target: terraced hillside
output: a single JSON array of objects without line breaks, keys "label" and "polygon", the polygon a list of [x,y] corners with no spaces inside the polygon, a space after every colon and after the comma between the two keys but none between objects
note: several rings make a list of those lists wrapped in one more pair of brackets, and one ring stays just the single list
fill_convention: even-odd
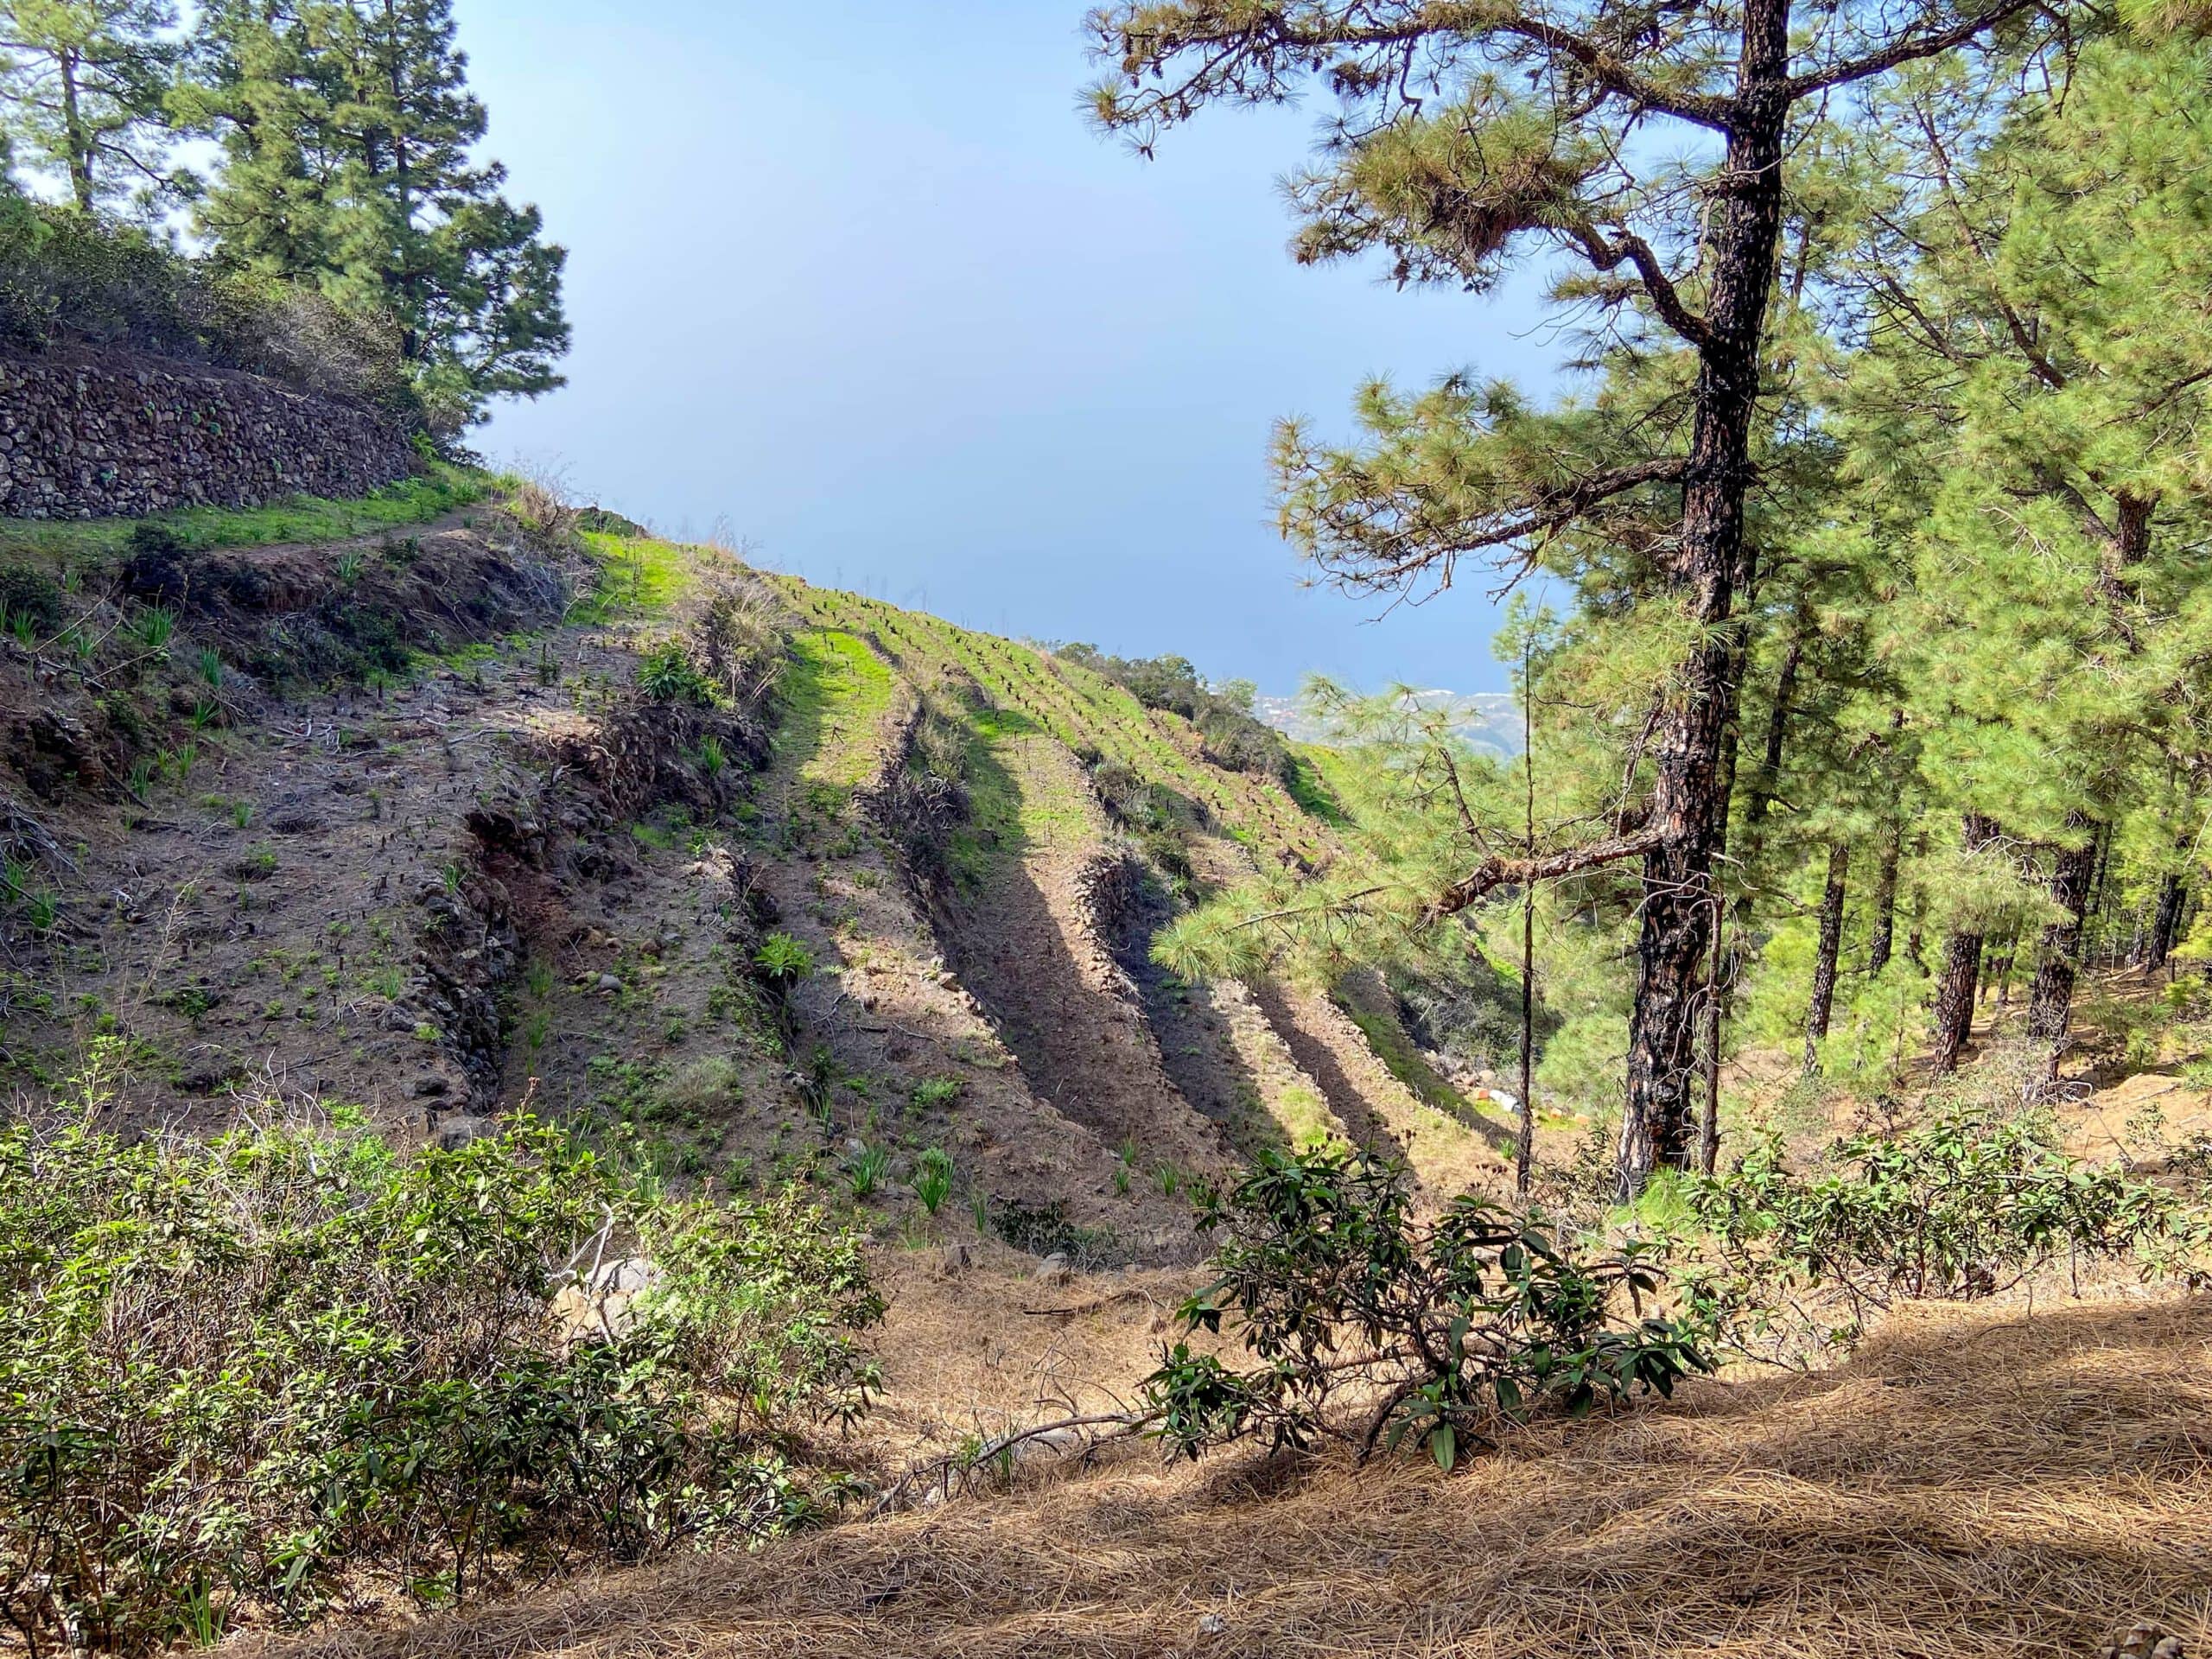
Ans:
[{"label": "terraced hillside", "polygon": [[[1316,868],[1336,851],[1330,823],[1299,804],[1274,776],[1218,765],[1187,721],[1144,704],[1116,681],[1044,650],[961,629],[933,617],[786,580],[792,608],[814,627],[866,644],[932,720],[951,728],[969,805],[938,861],[915,870],[916,884],[957,972],[993,1018],[1039,1095],[1121,1143],[1205,1167],[1262,1146],[1339,1138],[1395,1146],[1427,1180],[1456,1189],[1496,1171],[1503,1128],[1446,1092],[1425,1099],[1399,1077],[1335,999],[1312,987],[1182,983],[1151,961],[1149,941],[1181,898],[1234,880],[1264,861]],[[1393,1020],[1384,996],[1374,1017]]]},{"label": "terraced hillside", "polygon": [[[453,1142],[524,1103],[588,1125],[612,1154],[677,1181],[817,1184],[903,1236],[1112,1262],[1189,1259],[1187,1185],[1267,1146],[1338,1138],[1395,1146],[1435,1185],[1488,1179],[1503,1134],[1427,1069],[1378,988],[1184,983],[1153,962],[1151,938],[1188,899],[1268,861],[1316,868],[1334,856],[1334,830],[1268,773],[1220,765],[1190,724],[1081,664],[861,597],[754,574],[722,552],[536,519],[455,495],[363,514],[195,519],[181,531],[33,537],[16,550],[0,713],[9,742],[3,1065],[22,1096],[90,1085],[137,1122],[194,1124],[307,1101],[347,1103],[404,1132]],[[951,1192],[923,1202],[915,1175],[934,1153],[951,1158]],[[328,521],[341,539],[255,543]]]}]

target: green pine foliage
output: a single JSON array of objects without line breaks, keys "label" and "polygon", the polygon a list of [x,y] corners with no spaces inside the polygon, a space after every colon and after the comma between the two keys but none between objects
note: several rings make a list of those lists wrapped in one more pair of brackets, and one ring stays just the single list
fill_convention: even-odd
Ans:
[{"label": "green pine foliage", "polygon": [[166,0],[9,0],[0,6],[0,130],[12,162],[53,185],[83,214],[107,207],[142,211],[174,196],[178,181],[163,168],[174,137],[162,118],[165,96],[179,55],[175,8]]},{"label": "green pine foliage", "polygon": [[472,159],[486,128],[486,111],[466,85],[466,57],[456,48],[450,0],[401,0],[393,5],[321,0],[280,11],[234,1],[206,7],[194,38],[194,77],[178,99],[182,119],[218,140],[225,160],[194,207],[197,222],[225,257],[246,268],[311,286],[342,304],[391,315],[435,427],[451,430],[480,416],[489,397],[536,396],[563,384],[555,366],[570,337],[559,298],[564,251],[544,239],[539,213],[504,195],[505,168]]},{"label": "green pine foliage", "polygon": [[[325,359],[342,378],[378,379],[377,398],[443,438],[482,418],[494,397],[537,396],[563,384],[556,365],[570,339],[560,296],[565,251],[548,239],[537,209],[510,200],[501,164],[477,157],[488,121],[455,43],[451,0],[315,0],[284,7],[211,0],[181,18],[167,0],[10,0],[0,10],[0,156],[72,214],[8,218],[5,240],[33,238],[32,258],[0,246],[0,325],[16,345],[73,339],[127,344],[268,372],[267,357],[296,380]],[[120,238],[106,215],[150,219],[187,202],[207,252],[188,260],[156,238]],[[170,168],[172,152],[194,162],[212,151],[212,166]],[[382,383],[397,374],[404,401]]]}]

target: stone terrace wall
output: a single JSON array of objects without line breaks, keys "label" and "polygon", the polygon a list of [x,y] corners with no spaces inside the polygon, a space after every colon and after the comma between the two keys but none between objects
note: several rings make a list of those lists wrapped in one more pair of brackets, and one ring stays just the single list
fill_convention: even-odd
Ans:
[{"label": "stone terrace wall", "polygon": [[304,395],[255,377],[157,359],[75,357],[0,358],[0,516],[41,518],[139,516],[186,505],[257,505],[296,493],[355,497],[408,475],[416,458],[401,429],[367,410]]}]

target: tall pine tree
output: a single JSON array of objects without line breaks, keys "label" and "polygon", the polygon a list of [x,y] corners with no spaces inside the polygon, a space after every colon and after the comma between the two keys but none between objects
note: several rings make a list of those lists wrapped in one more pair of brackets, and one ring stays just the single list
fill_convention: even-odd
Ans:
[{"label": "tall pine tree", "polygon": [[169,146],[163,107],[179,49],[172,34],[176,16],[168,0],[0,0],[0,121],[14,162],[55,181],[75,207],[86,213],[133,199],[148,203],[168,194],[174,182],[164,164]]},{"label": "tall pine tree", "polygon": [[388,310],[399,326],[404,353],[432,411],[454,428],[480,416],[490,397],[537,395],[563,384],[555,365],[570,340],[560,296],[565,251],[545,239],[538,210],[507,200],[503,167],[473,158],[486,129],[486,109],[468,89],[448,0],[217,0],[203,15],[197,48],[197,85],[186,104],[197,124],[219,137],[225,163],[197,208],[198,221],[223,254],[253,270],[316,284],[338,302]]},{"label": "tall pine tree", "polygon": [[1580,268],[1572,296],[1625,314],[1694,359],[1679,448],[1617,441],[1599,458],[1570,451],[1531,454],[1479,417],[1453,448],[1440,435],[1424,468],[1392,455],[1314,449],[1293,432],[1281,454],[1291,534],[1331,573],[1355,588],[1397,588],[1449,579],[1459,562],[1503,559],[1510,568],[1618,498],[1654,491],[1671,499],[1669,534],[1651,550],[1657,594],[1682,617],[1688,644],[1648,743],[1649,788],[1618,836],[1533,859],[1486,858],[1433,896],[1440,916],[1498,888],[1614,859],[1640,860],[1643,881],[1619,1171],[1624,1191],[1637,1189],[1656,1167],[1689,1162],[1719,846],[1724,834],[1727,756],[1744,653],[1734,621],[1749,576],[1745,526],[1771,293],[1780,264],[1793,124],[1809,100],[1848,101],[1851,88],[1905,64],[1956,52],[2031,11],[2026,0],[1792,8],[1789,0],[1745,0],[1700,8],[1597,0],[1562,9],[1386,0],[1162,0],[1113,5],[1091,18],[1100,52],[1116,73],[1096,93],[1097,118],[1143,146],[1212,104],[1282,102],[1318,81],[1342,104],[1318,166],[1295,186],[1302,259],[1385,251],[1401,278],[1486,289],[1538,248]]}]

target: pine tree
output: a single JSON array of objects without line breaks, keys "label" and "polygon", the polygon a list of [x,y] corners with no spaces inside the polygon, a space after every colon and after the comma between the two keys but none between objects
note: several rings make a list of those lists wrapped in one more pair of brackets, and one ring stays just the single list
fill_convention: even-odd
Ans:
[{"label": "pine tree", "polygon": [[554,365],[570,340],[560,299],[564,250],[545,240],[539,212],[504,196],[505,168],[471,159],[486,129],[486,109],[467,87],[465,55],[455,48],[450,0],[219,0],[203,15],[197,50],[198,85],[187,103],[198,125],[220,137],[225,164],[198,207],[198,221],[226,257],[250,268],[315,283],[340,302],[390,312],[425,399],[449,428],[480,416],[486,398],[536,396],[563,383]]},{"label": "pine tree", "polygon": [[2156,772],[2204,767],[2198,690],[2211,642],[2197,597],[2203,535],[2200,471],[2212,377],[2212,337],[2200,299],[2212,286],[2207,141],[2191,109],[2208,79],[2202,45],[2147,48],[2106,41],[2085,51],[2066,100],[2029,99],[1998,111],[1982,154],[1955,154],[1942,135],[1969,124],[1941,107],[1992,90],[1936,83],[1911,90],[1893,130],[1922,137],[1897,172],[1929,181],[1900,258],[1875,284],[1885,327],[1859,368],[1866,396],[1918,430],[1936,487],[1918,546],[1911,630],[1919,635],[1916,702],[1933,768],[1967,822],[1967,851],[1993,849],[2043,889],[2033,906],[1984,889],[1981,907],[1958,905],[1939,988],[1934,1065],[1953,1066],[1973,1017],[1984,940],[2014,932],[2034,943],[2027,1030],[2045,1048],[2045,1079],[2056,1078],[2102,854]]},{"label": "pine tree", "polygon": [[[1725,766],[1744,657],[1736,613],[1749,577],[1745,527],[1771,294],[1780,261],[1792,121],[1802,105],[1905,64],[1955,52],[2030,10],[2023,0],[1967,6],[1808,8],[1796,42],[1788,0],[1692,9],[1596,0],[1569,13],[1399,0],[1168,1],[1110,7],[1091,19],[1101,54],[1117,72],[1095,95],[1099,121],[1149,149],[1161,130],[1216,103],[1279,103],[1319,79],[1344,105],[1317,168],[1295,183],[1302,260],[1387,251],[1400,278],[1489,289],[1520,256],[1542,245],[1583,269],[1564,290],[1621,318],[1627,338],[1660,340],[1695,361],[1679,448],[1620,435],[1598,451],[1532,453],[1494,407],[1464,396],[1421,409],[1393,433],[1390,409],[1370,399],[1377,442],[1364,452],[1318,449],[1293,428],[1279,448],[1287,529],[1328,574],[1358,589],[1449,582],[1462,560],[1518,563],[1624,498],[1663,496],[1671,505],[1669,534],[1650,550],[1658,593],[1687,623],[1690,640],[1649,742],[1649,784],[1635,821],[1610,841],[1532,860],[1489,856],[1434,896],[1437,914],[1460,910],[1505,883],[1542,879],[1613,859],[1640,859],[1644,883],[1619,1169],[1623,1190],[1635,1191],[1656,1167],[1688,1162],[1699,1029],[1716,903],[1712,872],[1725,824]],[[1663,125],[1690,131],[1707,148],[1675,150],[1648,136]]]},{"label": "pine tree", "polygon": [[168,0],[0,0],[0,116],[15,162],[56,178],[77,208],[85,213],[136,196],[143,203],[168,192],[175,182],[163,166],[169,145],[163,105],[179,49],[172,37],[175,15]]}]

